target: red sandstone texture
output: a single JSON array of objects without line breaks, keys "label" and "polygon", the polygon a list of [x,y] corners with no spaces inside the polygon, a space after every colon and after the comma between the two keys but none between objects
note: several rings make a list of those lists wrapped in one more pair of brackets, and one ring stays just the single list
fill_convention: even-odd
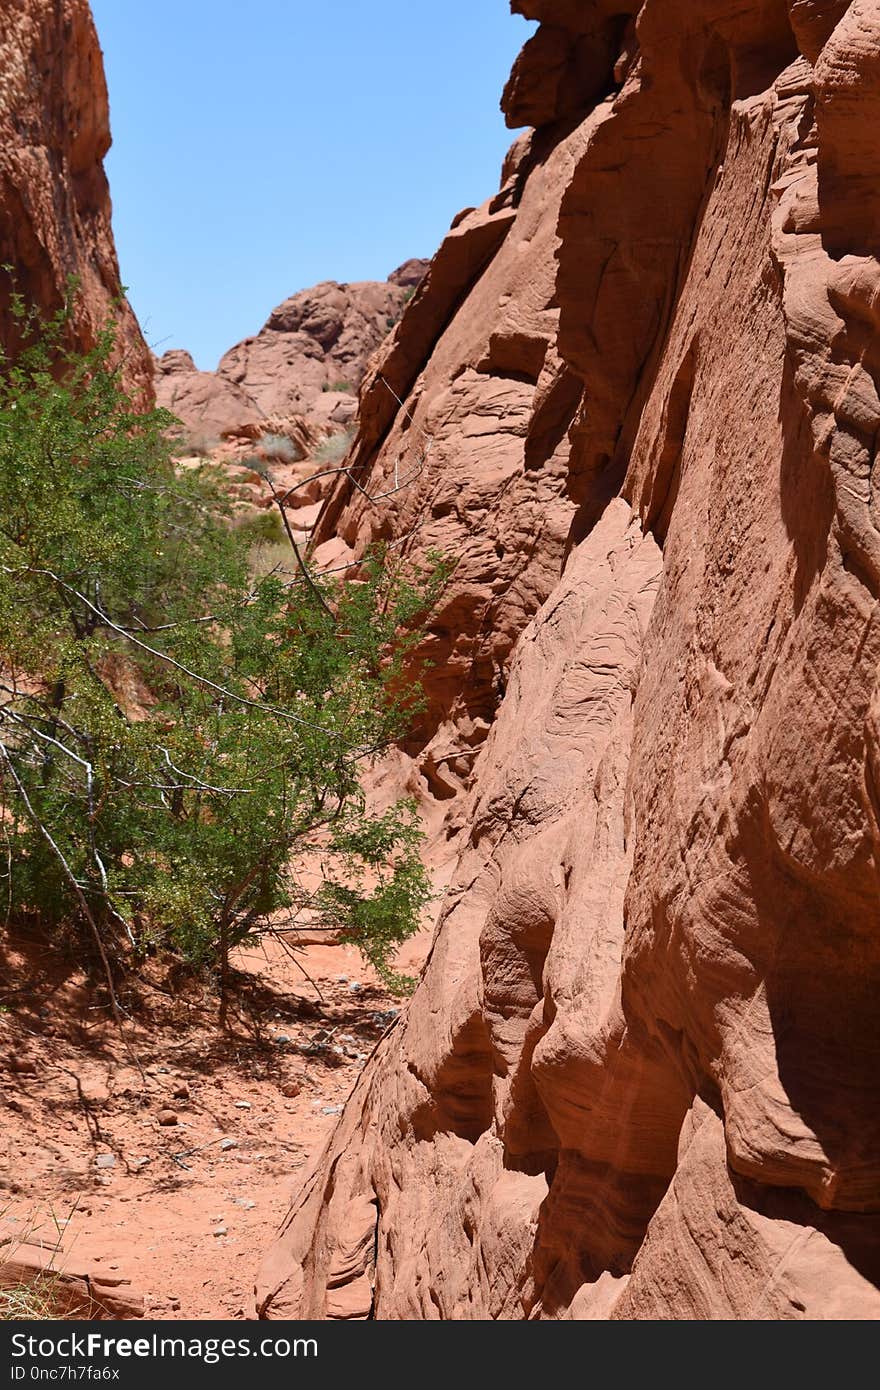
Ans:
[{"label": "red sandstone texture", "polygon": [[255,1301],[264,1318],[872,1319],[880,1315],[880,954],[877,853],[880,848],[880,523],[874,479],[878,426],[880,3],[869,0],[522,0],[513,7],[542,24],[516,64],[504,101],[511,124],[537,123],[513,148],[499,196],[457,220],[363,388],[353,463],[363,491],[378,496],[403,475],[414,481],[375,505],[344,480],[323,512],[318,551],[355,552],[381,534],[413,554],[437,547],[461,558],[434,634],[430,709],[413,752],[436,797],[447,796],[462,850],[423,977],[408,1010],[379,1044],[262,1266]]},{"label": "red sandstone texture", "polygon": [[232,347],[221,360],[215,372],[199,371],[189,354],[178,349],[165,353],[157,362],[157,400],[182,421],[191,436],[208,443],[244,432],[271,431],[273,424],[290,417],[305,417],[328,429],[347,427],[356,413],[356,395],[369,357],[394,326],[425,271],[427,262],[409,259],[384,282],[323,283],[294,295],[275,308],[259,333]]},{"label": "red sandstone texture", "polygon": [[[127,385],[142,401],[152,399],[152,360],[128,304],[118,305],[120,275],[112,236],[110,197],[102,162],[110,145],[108,105],[101,53],[87,0],[0,0],[0,265],[12,265],[19,291],[46,314],[63,305],[68,278],[76,275],[80,290],[73,320],[73,342],[82,349],[93,345],[97,331],[111,316],[115,321]],[[9,314],[10,283],[6,275],[0,276],[0,340],[8,350],[16,346]]]}]

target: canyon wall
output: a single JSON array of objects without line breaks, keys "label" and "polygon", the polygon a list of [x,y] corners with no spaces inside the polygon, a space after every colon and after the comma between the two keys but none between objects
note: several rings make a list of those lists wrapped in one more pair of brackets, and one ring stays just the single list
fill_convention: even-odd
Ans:
[{"label": "canyon wall", "polygon": [[514,144],[495,198],[459,216],[362,389],[360,427],[350,462],[320,520],[317,555],[358,554],[373,537],[391,538],[409,555],[442,548],[460,561],[432,632],[428,712],[409,749],[462,848],[427,965],[409,1008],[381,1040],[259,1272],[255,1305],[263,1318],[871,1319],[880,1316],[880,903],[880,521],[874,477],[880,410],[880,140],[880,2],[853,0],[515,0],[513,9],[541,22],[516,64],[503,100],[509,123],[536,127]]},{"label": "canyon wall", "polygon": [[[132,311],[126,303],[119,303],[120,276],[111,227],[111,204],[103,160],[110,145],[108,103],[101,51],[87,0],[0,0],[0,266],[12,265],[16,286],[28,302],[50,315],[63,305],[70,276],[79,279],[79,293],[72,317],[71,344],[81,350],[93,346],[97,332],[111,315],[117,327],[119,352],[128,389],[144,403],[152,400],[152,361]],[[18,339],[10,311],[11,283],[6,273],[0,274],[0,343],[14,353]]]}]

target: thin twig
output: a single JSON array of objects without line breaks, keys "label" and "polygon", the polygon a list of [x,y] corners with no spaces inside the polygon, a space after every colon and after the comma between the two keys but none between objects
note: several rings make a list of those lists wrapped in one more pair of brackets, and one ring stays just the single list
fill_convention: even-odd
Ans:
[{"label": "thin twig", "polygon": [[318,985],[297,957],[295,949],[289,943],[285,941],[283,935],[276,929],[270,926],[264,934],[271,936],[279,942],[288,958],[292,961],[315,990],[316,994],[324,1005],[326,1002]]},{"label": "thin twig", "polygon": [[308,568],[300,551],[292,530],[283,501],[277,490],[271,477],[267,470],[264,477],[272,493],[273,499],[278,509],[289,541],[295,555],[297,564],[306,583],[325,611],[335,624],[336,618],[333,612]]},{"label": "thin twig", "polygon": [[226,1136],[222,1136],[218,1138],[201,1145],[190,1148],[170,1155],[171,1159],[179,1166],[186,1171],[191,1171],[191,1166],[182,1162],[183,1158],[208,1149],[222,1142]]}]

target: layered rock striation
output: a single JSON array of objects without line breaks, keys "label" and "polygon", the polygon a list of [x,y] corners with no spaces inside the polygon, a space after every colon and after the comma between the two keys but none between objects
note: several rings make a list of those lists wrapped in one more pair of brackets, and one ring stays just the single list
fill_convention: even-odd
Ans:
[{"label": "layered rock striation", "polygon": [[324,509],[319,540],[357,553],[381,535],[415,555],[440,547],[460,558],[431,640],[436,665],[418,755],[435,795],[450,797],[462,849],[424,974],[409,1008],[379,1044],[260,1271],[256,1306],[263,1317],[706,1319],[876,1318],[880,1313],[880,901],[880,521],[875,500],[880,371],[876,108],[880,95],[880,6],[876,0],[519,0],[512,8],[542,22],[516,64],[504,98],[509,121],[537,127],[514,145],[497,197],[459,217],[363,387],[353,466]]}]

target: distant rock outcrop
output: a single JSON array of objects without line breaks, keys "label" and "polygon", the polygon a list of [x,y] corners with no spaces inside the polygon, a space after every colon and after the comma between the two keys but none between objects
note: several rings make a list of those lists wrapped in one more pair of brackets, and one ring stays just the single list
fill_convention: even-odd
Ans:
[{"label": "distant rock outcrop", "polygon": [[362,1073],[327,1149],[307,1178],[257,1280],[256,1303],[262,1317],[430,1319],[877,1319],[880,1309],[880,519],[877,505],[880,367],[876,112],[880,90],[880,6],[876,0],[515,0],[514,9],[542,23],[517,62],[504,101],[511,124],[537,123],[512,149],[497,197],[460,215],[362,388],[359,434],[318,526],[318,544],[355,558],[379,535],[414,557],[439,547],[459,561],[433,629],[426,715],[409,751],[436,797],[447,799],[461,854],[420,986]]},{"label": "distant rock outcrop", "polygon": [[[92,347],[97,331],[111,315],[116,323],[127,386],[142,402],[152,397],[152,360],[131,309],[119,303],[120,277],[111,228],[111,204],[102,161],[110,145],[108,105],[101,53],[87,0],[0,0],[0,265],[12,265],[17,289],[47,315],[62,306],[69,277],[76,276],[80,286],[72,324],[72,343],[79,348]],[[10,282],[6,274],[0,275],[0,343],[14,353],[18,339],[9,311]]]},{"label": "distant rock outcrop", "polygon": [[193,442],[206,443],[220,439],[230,428],[241,433],[260,421],[261,413],[252,398],[237,386],[215,373],[199,370],[190,354],[184,350],[175,349],[168,351],[155,361],[157,403],[170,411],[182,422]]},{"label": "distant rock outcrop", "polygon": [[214,372],[198,371],[189,354],[175,349],[157,361],[157,394],[159,403],[176,413],[191,435],[210,440],[248,430],[255,423],[293,416],[306,417],[321,425],[345,427],[356,415],[356,395],[369,358],[396,323],[424,273],[428,262],[410,259],[384,282],[324,283],[297,293],[274,309],[260,332],[229,349]]}]

